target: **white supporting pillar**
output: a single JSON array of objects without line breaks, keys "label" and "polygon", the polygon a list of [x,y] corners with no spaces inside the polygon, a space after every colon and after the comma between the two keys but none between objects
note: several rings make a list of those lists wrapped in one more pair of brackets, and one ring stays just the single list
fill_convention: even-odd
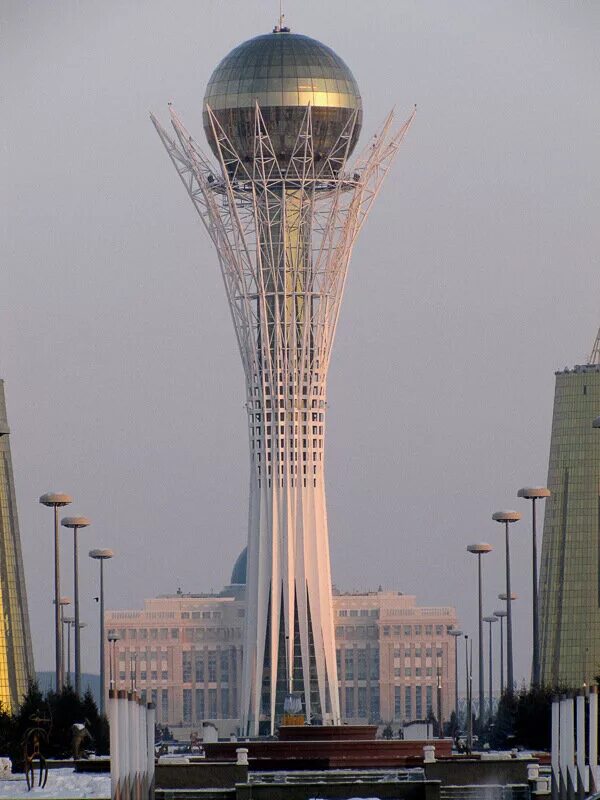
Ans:
[{"label": "white supporting pillar", "polygon": [[119,753],[120,793],[121,800],[130,800],[130,783],[129,779],[130,767],[129,742],[129,719],[127,693],[125,690],[118,690],[118,697],[119,708],[118,717]]},{"label": "white supporting pillar", "polygon": [[598,695],[596,686],[590,687],[588,728],[589,734],[589,771],[590,781],[589,792],[596,792],[600,790],[600,777],[598,773]]},{"label": "white supporting pillar", "polygon": [[110,729],[110,753],[111,775],[111,800],[121,800],[119,748],[119,724],[118,720],[119,704],[116,691],[112,688],[109,692],[108,709],[108,714]]},{"label": "white supporting pillar", "polygon": [[146,715],[147,745],[147,800],[154,800],[155,788],[155,781],[154,777],[155,765],[155,733],[156,711],[153,703],[148,703]]},{"label": "white supporting pillar", "polygon": [[586,701],[585,690],[579,690],[575,698],[576,710],[576,752],[577,774],[577,797],[581,800],[585,800],[589,785],[588,776],[588,771],[586,763],[586,736],[585,713]]},{"label": "white supporting pillar", "polygon": [[556,695],[553,699],[551,709],[551,764],[552,786],[552,800],[559,800],[560,794],[560,698]]},{"label": "white supporting pillar", "polygon": [[577,787],[577,771],[575,763],[575,700],[572,694],[568,694],[566,701],[566,712],[567,716],[566,725],[567,729],[566,748],[566,759],[567,769],[566,773],[567,783],[567,796],[568,800],[575,800],[575,795]]}]

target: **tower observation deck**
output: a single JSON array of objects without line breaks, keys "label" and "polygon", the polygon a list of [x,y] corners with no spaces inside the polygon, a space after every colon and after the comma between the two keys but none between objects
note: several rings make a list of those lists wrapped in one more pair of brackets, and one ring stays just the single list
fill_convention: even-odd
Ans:
[{"label": "tower observation deck", "polygon": [[337,54],[314,39],[277,27],[273,33],[255,37],[235,48],[218,64],[207,86],[203,110],[204,132],[217,163],[205,155],[171,107],[172,135],[152,116],[153,123],[216,249],[245,372],[251,464],[246,613],[241,706],[243,731],[253,735],[266,727],[271,733],[282,713],[285,696],[292,692],[301,696],[306,720],[340,723],[324,475],[324,449],[328,367],[352,247],[415,114],[395,128],[392,114],[350,167],[349,159],[358,141],[362,122],[362,100],[353,74]]}]

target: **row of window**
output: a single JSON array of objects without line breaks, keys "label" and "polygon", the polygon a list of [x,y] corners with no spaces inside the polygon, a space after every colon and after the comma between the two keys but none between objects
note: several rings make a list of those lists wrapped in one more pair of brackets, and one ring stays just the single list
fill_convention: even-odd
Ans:
[{"label": "row of window", "polygon": [[372,617],[379,618],[379,609],[340,609],[338,612],[338,616],[343,617],[348,617],[346,616],[355,617],[359,616],[362,617]]},{"label": "row of window", "polygon": [[[295,412],[273,412],[275,413],[267,412],[265,415],[265,420],[267,423],[272,421],[273,416],[275,422],[296,421],[308,422],[309,412]],[[311,420],[313,422],[324,422],[324,414],[320,412],[310,412]],[[262,414],[258,413],[252,413],[250,415],[252,422],[260,424],[262,420]],[[298,429],[296,424],[296,434]]]}]

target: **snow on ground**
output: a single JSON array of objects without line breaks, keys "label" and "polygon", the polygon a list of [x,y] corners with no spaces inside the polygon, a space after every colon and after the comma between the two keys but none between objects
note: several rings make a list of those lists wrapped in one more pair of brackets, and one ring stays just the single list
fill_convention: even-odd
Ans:
[{"label": "snow on ground", "polygon": [[[22,798],[26,796],[34,798],[110,798],[110,774],[77,774],[70,768],[63,769],[51,769],[48,773],[48,778],[45,788],[34,787],[29,793],[24,775],[16,775],[6,780],[0,780],[0,798]],[[36,772],[36,785],[38,778],[38,773]]]}]

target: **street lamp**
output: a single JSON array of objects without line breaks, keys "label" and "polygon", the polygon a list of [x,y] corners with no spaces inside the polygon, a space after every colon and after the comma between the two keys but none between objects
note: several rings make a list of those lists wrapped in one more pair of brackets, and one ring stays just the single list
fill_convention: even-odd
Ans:
[{"label": "street lamp", "polygon": [[484,681],[483,631],[483,610],[482,587],[482,566],[481,557],[493,549],[491,545],[486,543],[467,545],[467,551],[478,556],[478,636],[479,658],[479,721],[482,726],[485,716]]},{"label": "street lamp", "polygon": [[55,640],[55,690],[59,692],[63,682],[62,647],[62,630],[60,618],[60,573],[59,540],[58,509],[72,503],[72,498],[63,492],[49,492],[39,497],[39,501],[42,505],[54,508],[54,592]]},{"label": "street lamp", "polygon": [[99,561],[100,567],[100,714],[104,713],[105,703],[105,679],[104,648],[105,639],[104,624],[104,561],[113,557],[114,553],[111,549],[94,549],[88,552],[90,557]]},{"label": "street lamp", "polygon": [[511,595],[510,562],[509,531],[510,524],[516,522],[521,519],[521,513],[513,511],[498,511],[491,516],[493,520],[505,525],[506,578],[507,612],[507,690],[510,696],[513,692],[514,688],[513,651]]},{"label": "street lamp", "polygon": [[467,711],[466,713],[467,747],[468,755],[472,750],[473,737],[472,714],[472,641],[469,641],[469,636],[465,633],[465,663],[466,667],[465,671]]},{"label": "street lamp", "polygon": [[116,643],[120,638],[119,634],[114,630],[110,630],[107,636],[109,643],[109,686],[110,690],[114,690],[115,686],[115,671],[114,667],[115,655],[115,647]]},{"label": "street lamp", "polygon": [[74,644],[75,678],[75,693],[79,697],[81,686],[81,660],[80,637],[79,602],[79,585],[78,562],[78,530],[92,524],[88,518],[80,516],[81,517],[66,517],[61,520],[62,526],[73,530],[74,552],[74,598],[75,640]]},{"label": "street lamp", "polygon": [[498,618],[495,616],[486,616],[483,621],[489,623],[489,718],[491,721],[493,714],[493,658],[492,635],[492,624],[497,622]]},{"label": "street lamp", "polygon": [[[74,617],[64,617],[63,621],[67,628],[67,648],[66,671],[66,681],[67,685],[71,686],[71,628],[75,623]],[[64,630],[63,633],[64,636]]]},{"label": "street lamp", "polygon": [[458,675],[458,638],[463,635],[463,631],[455,629],[452,629],[448,632],[450,636],[454,637],[455,645],[455,708],[456,724],[459,725],[458,693],[458,686],[459,682]]},{"label": "street lamp", "polygon": [[532,601],[533,605],[532,609],[533,645],[532,668],[532,685],[539,686],[541,677],[540,660],[540,642],[539,638],[538,579],[537,554],[536,511],[536,500],[549,497],[551,493],[546,487],[526,487],[518,491],[518,497],[532,500]]}]

